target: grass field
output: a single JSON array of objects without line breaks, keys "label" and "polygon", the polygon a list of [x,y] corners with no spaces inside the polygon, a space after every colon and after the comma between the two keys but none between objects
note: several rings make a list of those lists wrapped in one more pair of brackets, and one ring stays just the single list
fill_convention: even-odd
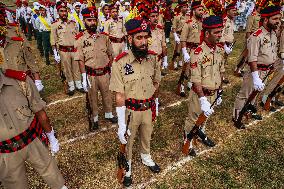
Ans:
[{"label": "grass field", "polygon": [[[216,108],[214,115],[207,121],[207,134],[218,144],[214,149],[207,151],[208,149],[199,143],[197,149],[202,154],[191,160],[186,161],[183,165],[173,169],[167,169],[176,162],[183,161],[185,157],[181,152],[182,139],[184,120],[187,114],[187,105],[186,100],[175,106],[166,107],[172,104],[186,99],[175,95],[175,89],[180,71],[170,71],[162,80],[160,97],[164,108],[160,113],[154,127],[152,146],[152,156],[161,167],[163,172],[158,175],[154,175],[145,167],[141,163],[139,156],[138,145],[135,146],[133,172],[134,181],[133,188],[155,188],[159,189],[174,188],[180,189],[191,188],[283,188],[284,182],[284,146],[284,124],[284,115],[281,111],[243,131],[236,131],[231,121],[231,116],[234,99],[239,89],[241,80],[232,75],[235,64],[243,46],[244,33],[237,33],[234,52],[230,56],[227,71],[231,84],[225,88],[222,105]],[[66,180],[67,186],[72,189],[79,188],[93,189],[122,188],[116,179],[116,154],[120,145],[116,135],[116,128],[107,122],[100,121],[100,129],[97,133],[89,134],[85,109],[85,97],[77,93],[78,98],[68,101],[48,106],[47,111],[61,143],[61,149],[56,158],[60,169]],[[44,97],[48,103],[68,98],[63,92],[63,86],[58,76],[58,72],[55,66],[45,66],[38,52],[34,49],[37,58],[41,64],[41,73],[45,88]],[[31,188],[38,189],[48,188],[32,168],[28,166],[28,178]],[[169,59],[171,61],[172,45],[169,45]],[[73,141],[72,139],[85,135],[85,138]],[[100,119],[104,114],[100,109]]]}]

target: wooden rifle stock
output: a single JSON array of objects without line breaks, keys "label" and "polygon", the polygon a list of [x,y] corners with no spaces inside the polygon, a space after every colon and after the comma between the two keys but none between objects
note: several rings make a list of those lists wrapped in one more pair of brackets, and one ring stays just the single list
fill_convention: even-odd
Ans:
[{"label": "wooden rifle stock", "polygon": [[279,92],[280,92],[281,88],[281,86],[284,82],[284,76],[282,76],[282,77],[279,82],[278,82],[276,86],[270,94],[269,94],[267,99],[264,105],[264,109],[267,111],[271,110],[270,109],[271,102],[273,97]]}]

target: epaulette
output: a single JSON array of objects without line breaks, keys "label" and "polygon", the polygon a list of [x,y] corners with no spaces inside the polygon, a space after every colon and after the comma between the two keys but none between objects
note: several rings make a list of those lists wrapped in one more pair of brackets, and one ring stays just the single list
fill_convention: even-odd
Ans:
[{"label": "epaulette", "polygon": [[258,29],[257,31],[253,33],[253,36],[257,37],[258,36],[262,33],[262,29]]},{"label": "epaulette", "polygon": [[118,61],[119,60],[123,57],[128,54],[125,50],[124,52],[123,52],[114,58],[114,61]]},{"label": "epaulette", "polygon": [[158,24],[157,27],[157,28],[161,29],[165,29],[164,28],[163,26]]},{"label": "epaulette", "polygon": [[190,19],[186,21],[186,23],[190,23],[194,20]]},{"label": "epaulette", "polygon": [[148,49],[148,54],[157,55],[157,53],[155,51],[149,50]]},{"label": "epaulette", "polygon": [[18,71],[10,69],[6,69],[8,70],[5,70],[5,76],[11,78],[16,79],[22,81],[26,81],[27,75],[26,73],[22,71]]},{"label": "epaulette", "polygon": [[78,33],[75,37],[76,41],[77,40],[81,37],[82,37],[84,33],[82,32]]},{"label": "epaulette", "polygon": [[19,25],[16,23],[10,23],[7,25],[15,27]]},{"label": "epaulette", "polygon": [[197,54],[201,54],[199,53],[203,51],[203,50],[201,46],[200,46],[196,48],[194,52],[194,54],[199,55]]},{"label": "epaulette", "polygon": [[23,41],[25,40],[21,37],[11,37],[11,40],[16,41]]}]

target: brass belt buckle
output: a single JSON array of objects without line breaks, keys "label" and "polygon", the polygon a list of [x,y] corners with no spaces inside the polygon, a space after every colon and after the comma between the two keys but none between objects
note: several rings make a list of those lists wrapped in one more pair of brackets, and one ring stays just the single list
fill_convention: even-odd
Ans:
[{"label": "brass belt buckle", "polygon": [[96,70],[96,74],[99,75],[103,74],[103,70]]},{"label": "brass belt buckle", "polygon": [[147,107],[146,103],[140,103],[140,108],[147,108]]},{"label": "brass belt buckle", "polygon": [[16,142],[13,142],[12,145],[13,148],[18,148],[19,146],[20,145]]}]

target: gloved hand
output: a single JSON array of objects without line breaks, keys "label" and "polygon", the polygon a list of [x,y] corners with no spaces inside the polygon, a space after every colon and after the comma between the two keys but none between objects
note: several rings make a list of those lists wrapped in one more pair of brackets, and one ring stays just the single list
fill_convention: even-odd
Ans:
[{"label": "gloved hand", "polygon": [[88,92],[88,88],[87,85],[88,87],[87,74],[85,73],[80,74],[82,75],[82,86],[85,92]]},{"label": "gloved hand", "polygon": [[180,39],[177,34],[178,33],[173,33],[175,42],[178,44],[180,44]]},{"label": "gloved hand", "polygon": [[59,145],[58,141],[55,137],[54,135],[54,131],[52,128],[52,131],[48,133],[46,133],[47,136],[49,140],[51,152],[53,156],[59,151]]},{"label": "gloved hand", "polygon": [[224,49],[226,54],[228,55],[232,52],[232,48],[228,47],[225,43],[224,45]]},{"label": "gloved hand", "polygon": [[[220,95],[216,102],[217,107],[218,106],[221,105],[222,101],[222,95]],[[220,89],[218,93],[220,94],[221,90]]]},{"label": "gloved hand", "polygon": [[165,70],[168,66],[167,56],[164,56],[163,59],[163,67]]},{"label": "gloved hand", "polygon": [[[127,144],[127,141],[125,137],[126,129],[125,119],[125,115],[126,107],[124,106],[120,107],[116,107],[116,110],[118,118],[118,134],[117,132],[120,142],[123,144]],[[129,137],[131,134],[129,130],[127,130],[127,133]]]},{"label": "gloved hand", "polygon": [[184,48],[183,46],[182,50],[184,58],[184,60],[186,63],[190,62],[190,57],[185,46]]},{"label": "gloved hand", "polygon": [[37,88],[37,89],[39,92],[43,90],[44,87],[41,81],[42,80],[35,80],[35,84]]},{"label": "gloved hand", "polygon": [[159,99],[157,98],[155,98],[156,110],[156,116],[158,116],[159,112]]},{"label": "gloved hand", "polygon": [[214,111],[213,108],[210,108],[211,104],[210,104],[205,96],[204,97],[200,97],[199,100],[201,105],[201,109],[204,113],[206,117],[209,117],[212,113],[213,115]]},{"label": "gloved hand", "polygon": [[60,63],[60,56],[56,49],[53,49],[54,54],[54,58],[57,63]]},{"label": "gloved hand", "polygon": [[255,71],[251,73],[253,78],[253,81],[254,89],[259,91],[263,91],[265,86],[265,85],[262,81],[259,76],[258,71]]}]

